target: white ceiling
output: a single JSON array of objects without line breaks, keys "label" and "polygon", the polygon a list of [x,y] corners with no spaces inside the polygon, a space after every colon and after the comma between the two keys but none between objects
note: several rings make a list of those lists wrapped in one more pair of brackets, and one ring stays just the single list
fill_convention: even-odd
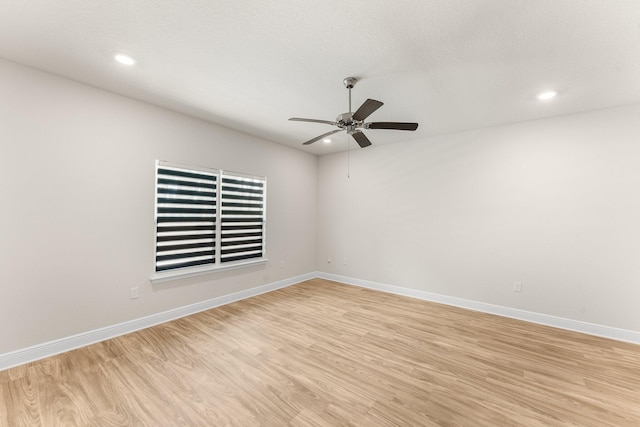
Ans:
[{"label": "white ceiling", "polygon": [[[292,116],[333,120],[348,109],[347,92],[341,81],[350,75],[361,79],[353,91],[354,110],[367,98],[379,99],[386,104],[368,119],[372,121],[399,121],[420,122],[417,132],[367,130],[373,145],[640,102],[640,0],[318,0],[312,1],[290,0],[0,0],[0,57],[191,115],[313,153],[322,154],[346,149],[346,133],[329,145],[320,142],[303,148],[300,143],[334,128],[327,125],[287,121]],[[129,69],[111,60],[114,51],[130,52],[139,62]],[[535,93],[549,87],[561,91],[554,101],[542,103],[535,99]]]}]

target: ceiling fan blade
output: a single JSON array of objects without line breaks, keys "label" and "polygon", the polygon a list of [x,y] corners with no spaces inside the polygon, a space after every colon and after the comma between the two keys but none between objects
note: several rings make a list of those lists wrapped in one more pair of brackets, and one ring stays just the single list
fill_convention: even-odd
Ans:
[{"label": "ceiling fan blade", "polygon": [[369,146],[372,145],[372,144],[365,134],[359,131],[351,134],[351,135],[356,141],[361,148],[364,148]]},{"label": "ceiling fan blade", "polygon": [[314,119],[302,118],[298,118],[295,117],[287,119],[290,121],[299,121],[306,122],[319,123],[333,125],[337,125],[336,122],[324,120]]},{"label": "ceiling fan blade", "polygon": [[303,143],[303,145],[309,145],[320,140],[338,132],[340,132],[344,130],[342,129],[338,129],[326,133],[312,139]]},{"label": "ceiling fan blade", "polygon": [[353,115],[352,118],[355,121],[361,121],[365,119],[383,105],[383,102],[371,99],[367,99],[358,109]]},{"label": "ceiling fan blade", "polygon": [[371,122],[364,124],[365,128],[370,129],[387,129],[396,130],[415,131],[418,127],[418,123],[394,122]]}]

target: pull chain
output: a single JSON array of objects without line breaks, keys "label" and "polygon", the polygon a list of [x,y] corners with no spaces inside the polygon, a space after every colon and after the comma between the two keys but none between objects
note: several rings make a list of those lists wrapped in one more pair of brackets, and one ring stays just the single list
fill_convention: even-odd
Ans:
[{"label": "pull chain", "polygon": [[[349,134],[346,135],[347,140],[348,156],[347,178],[350,178],[350,145]],[[349,96],[349,114],[351,114],[352,110],[351,88],[351,87],[348,88]]]},{"label": "pull chain", "polygon": [[348,160],[347,177],[349,180],[350,176],[350,143],[349,136],[348,134],[346,135],[348,150]]}]

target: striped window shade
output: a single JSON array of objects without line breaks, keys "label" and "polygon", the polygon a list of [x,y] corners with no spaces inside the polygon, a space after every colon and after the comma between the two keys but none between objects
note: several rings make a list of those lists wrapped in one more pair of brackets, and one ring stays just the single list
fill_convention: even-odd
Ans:
[{"label": "striped window shade", "polygon": [[262,178],[235,175],[226,173],[222,173],[221,186],[221,254],[220,259],[221,263],[226,263],[236,261],[263,257],[264,248],[265,202],[266,180]]},{"label": "striped window shade", "polygon": [[266,179],[226,172],[214,169],[197,168],[157,161],[156,170],[156,248],[155,269],[156,273],[191,267],[215,269],[223,264],[228,265],[265,256],[265,221]]}]

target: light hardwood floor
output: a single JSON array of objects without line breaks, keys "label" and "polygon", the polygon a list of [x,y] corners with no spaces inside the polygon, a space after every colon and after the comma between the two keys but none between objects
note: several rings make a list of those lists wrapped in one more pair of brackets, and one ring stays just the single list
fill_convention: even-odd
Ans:
[{"label": "light hardwood floor", "polygon": [[442,425],[491,426],[543,425],[640,426],[640,346],[632,345],[317,279],[6,371],[0,372],[0,426],[323,426],[419,426]]}]

